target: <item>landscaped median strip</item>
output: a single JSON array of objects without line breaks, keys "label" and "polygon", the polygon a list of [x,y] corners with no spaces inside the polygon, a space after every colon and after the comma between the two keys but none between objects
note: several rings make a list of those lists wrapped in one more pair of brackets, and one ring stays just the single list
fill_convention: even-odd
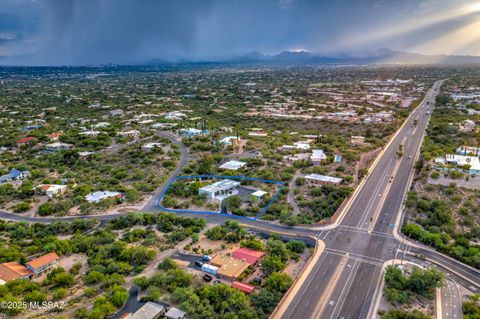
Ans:
[{"label": "landscaped median strip", "polygon": [[318,261],[325,248],[324,242],[315,238],[316,242],[313,255],[297,277],[288,291],[287,291],[274,310],[271,315],[270,318],[274,319],[281,318],[292,302],[299,290],[303,285],[306,279]]},{"label": "landscaped median strip", "polygon": [[[381,298],[383,293],[383,289],[385,284],[384,277],[385,273],[385,269],[389,266],[403,264],[410,264],[417,267],[424,268],[423,266],[407,261],[395,259],[383,262],[385,263],[382,266],[381,272],[377,283],[377,287],[375,291],[373,299],[368,313],[367,318],[376,318],[376,314],[378,310]],[[436,288],[436,307],[437,319],[442,319],[442,314],[440,292],[440,288]]]}]

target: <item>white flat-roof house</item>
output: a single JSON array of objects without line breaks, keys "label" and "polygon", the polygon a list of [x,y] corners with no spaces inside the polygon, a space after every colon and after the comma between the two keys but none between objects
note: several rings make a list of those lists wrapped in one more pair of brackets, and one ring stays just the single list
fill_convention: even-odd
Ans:
[{"label": "white flat-roof house", "polygon": [[469,156],[453,154],[447,154],[445,158],[446,162],[449,163],[453,163],[457,165],[458,167],[462,167],[466,165],[470,165],[469,166],[468,172],[471,174],[480,174],[480,162],[479,157],[473,156]]},{"label": "white flat-roof house", "polygon": [[219,167],[220,169],[235,170],[235,171],[240,169],[244,167],[247,163],[245,162],[235,160],[231,160],[223,164]]},{"label": "white flat-roof house", "polygon": [[342,179],[340,178],[323,175],[317,174],[309,174],[304,177],[307,183],[307,184],[314,185],[331,184],[338,185],[342,182]]},{"label": "white flat-roof house", "polygon": [[203,187],[199,189],[199,194],[206,194],[208,199],[217,199],[227,197],[235,194],[236,189],[240,186],[240,182],[228,179],[224,179]]},{"label": "white flat-roof house", "polygon": [[284,145],[279,149],[282,151],[286,151],[295,149],[302,150],[308,150],[310,149],[310,145],[306,142],[296,142],[292,145]]},{"label": "white flat-roof house", "polygon": [[181,119],[187,116],[183,113],[178,111],[173,111],[168,113],[164,116],[166,119],[177,120]]},{"label": "white flat-roof house", "polygon": [[136,130],[129,130],[127,131],[117,132],[117,136],[121,136],[128,137],[136,138],[140,135],[140,131]]},{"label": "white flat-roof house", "polygon": [[49,152],[55,152],[65,150],[69,150],[74,147],[73,146],[72,144],[63,143],[59,142],[55,142],[57,143],[53,143],[45,145],[45,152],[51,153]]},{"label": "white flat-roof house", "polygon": [[161,148],[162,144],[160,143],[150,142],[152,143],[147,143],[142,146],[142,151],[145,153],[149,153],[156,149],[157,149]]},{"label": "white flat-roof house", "polygon": [[248,135],[252,137],[267,137],[268,135],[268,133],[259,131],[255,131],[253,132],[249,132]]},{"label": "white flat-roof house", "polygon": [[96,191],[85,196],[85,200],[92,203],[97,203],[105,199],[110,198],[120,198],[124,195],[118,192],[108,191]]},{"label": "white flat-roof house", "polygon": [[50,184],[43,184],[36,187],[36,190],[41,193],[45,193],[46,196],[50,198],[54,197],[55,195],[60,194],[66,191],[68,187],[66,186],[68,185]]},{"label": "white flat-roof house", "polygon": [[227,136],[223,138],[218,142],[225,145],[227,145],[225,146],[232,145],[232,140],[236,140],[240,141],[240,137],[238,137],[238,140],[236,136]]},{"label": "white flat-roof house", "polygon": [[318,165],[320,164],[327,159],[327,155],[325,154],[323,150],[317,149],[313,150],[312,151],[312,155],[310,156],[310,160],[314,165]]},{"label": "white flat-roof house", "polygon": [[184,129],[180,129],[179,132],[180,135],[190,137],[198,136],[198,135],[202,134],[203,131],[199,129],[193,128],[186,128]]}]

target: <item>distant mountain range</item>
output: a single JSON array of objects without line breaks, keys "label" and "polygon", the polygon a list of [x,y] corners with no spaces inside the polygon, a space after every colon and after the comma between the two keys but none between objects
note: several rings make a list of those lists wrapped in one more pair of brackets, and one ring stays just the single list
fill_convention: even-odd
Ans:
[{"label": "distant mountain range", "polygon": [[294,64],[301,65],[316,64],[339,65],[360,65],[383,64],[480,64],[480,56],[444,55],[424,55],[415,53],[396,51],[386,48],[370,50],[358,55],[328,56],[324,56],[306,51],[284,51],[275,55],[265,55],[256,51],[251,52],[245,55],[223,60],[211,61],[190,61],[186,60],[174,62],[161,59],[154,59],[147,62],[146,65],[162,65],[173,64],[196,63],[219,63],[242,64]]}]

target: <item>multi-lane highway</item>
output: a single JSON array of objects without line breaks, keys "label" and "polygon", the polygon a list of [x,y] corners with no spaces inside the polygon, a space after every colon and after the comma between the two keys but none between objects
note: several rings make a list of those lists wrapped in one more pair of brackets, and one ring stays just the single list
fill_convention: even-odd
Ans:
[{"label": "multi-lane highway", "polygon": [[[480,272],[474,269],[420,244],[414,244],[400,237],[398,230],[401,224],[401,209],[405,194],[411,184],[415,160],[418,156],[421,143],[430,115],[432,106],[442,81],[437,81],[427,93],[424,100],[397,132],[375,163],[372,170],[355,194],[345,212],[334,227],[321,231],[306,227],[291,227],[260,221],[243,219],[241,223],[269,232],[276,232],[298,236],[315,236],[325,243],[325,248],[290,302],[281,314],[281,318],[350,318],[359,319],[368,317],[385,261],[395,258],[407,260],[426,265],[434,265],[449,274],[450,278],[466,287],[480,288]],[[70,220],[76,217],[29,217],[0,211],[0,218],[6,219],[48,223],[60,220]],[[165,136],[178,145],[182,155],[180,163],[170,178],[156,193],[160,193],[169,182],[179,174],[181,170],[188,162],[188,153],[186,148],[174,135]],[[220,223],[233,217],[218,214],[204,216],[209,222]],[[109,214],[111,215],[83,216],[79,218],[93,218],[104,221],[112,219],[122,214]],[[144,209],[151,212],[158,211],[153,198]],[[397,155],[400,145],[402,145],[403,156]]]},{"label": "multi-lane highway", "polygon": [[[398,257],[414,259],[416,255],[431,257],[433,261],[452,263],[451,267],[469,278],[475,283],[480,284],[477,271],[464,266],[442,255],[422,247],[416,247],[408,252],[406,244],[399,242],[393,234],[397,229],[404,196],[410,185],[414,166],[435,98],[442,83],[438,80],[428,92],[424,100],[412,114],[387,146],[346,212],[338,227],[318,234],[319,238],[324,241],[326,247],[318,263],[310,273],[294,299],[283,314],[282,318],[367,318],[384,261]],[[403,148],[403,156],[398,155],[399,148]]]}]

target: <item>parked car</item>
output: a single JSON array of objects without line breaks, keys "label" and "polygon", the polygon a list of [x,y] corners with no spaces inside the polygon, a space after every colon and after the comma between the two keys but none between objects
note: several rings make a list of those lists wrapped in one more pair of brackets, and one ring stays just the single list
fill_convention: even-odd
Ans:
[{"label": "parked car", "polygon": [[195,260],[195,265],[199,267],[202,267],[203,266],[203,262],[201,260],[197,260],[196,262]]},{"label": "parked car", "polygon": [[216,284],[220,284],[222,282],[219,280],[215,280],[214,282],[215,286]]},{"label": "parked car", "polygon": [[212,280],[212,276],[211,276],[207,274],[206,273],[203,277],[203,278],[206,282],[210,282]]},{"label": "parked car", "polygon": [[203,261],[209,262],[212,258],[212,257],[208,255],[204,255],[202,258],[202,262]]}]

